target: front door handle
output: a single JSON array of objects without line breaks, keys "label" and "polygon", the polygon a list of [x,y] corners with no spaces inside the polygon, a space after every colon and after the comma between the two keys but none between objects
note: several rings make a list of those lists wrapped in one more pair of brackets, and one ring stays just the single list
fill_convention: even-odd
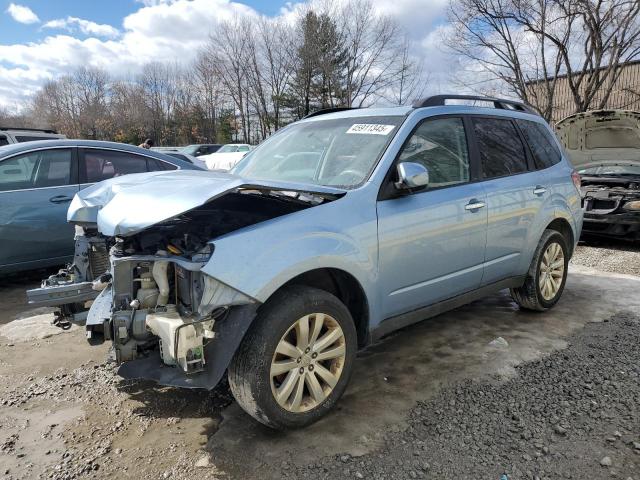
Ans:
[{"label": "front door handle", "polygon": [[544,187],[540,185],[538,185],[534,188],[533,193],[536,195],[540,196],[546,193],[547,189]]},{"label": "front door handle", "polygon": [[471,199],[467,205],[465,205],[465,210],[470,211],[475,211],[485,207],[486,204],[476,199]]},{"label": "front door handle", "polygon": [[56,204],[69,202],[73,199],[71,197],[64,195],[59,195],[52,197],[48,200],[52,203],[56,203]]}]

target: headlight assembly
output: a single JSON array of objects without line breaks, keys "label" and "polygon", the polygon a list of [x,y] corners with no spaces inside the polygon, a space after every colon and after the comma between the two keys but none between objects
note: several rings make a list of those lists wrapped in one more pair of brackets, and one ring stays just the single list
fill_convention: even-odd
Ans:
[{"label": "headlight assembly", "polygon": [[640,212],[640,200],[635,201],[626,202],[622,207],[624,210],[631,211],[636,211]]}]

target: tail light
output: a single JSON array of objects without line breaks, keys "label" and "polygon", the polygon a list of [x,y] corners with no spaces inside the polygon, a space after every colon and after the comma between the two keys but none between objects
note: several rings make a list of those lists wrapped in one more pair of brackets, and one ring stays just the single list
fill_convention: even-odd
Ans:
[{"label": "tail light", "polygon": [[578,191],[580,191],[581,185],[581,178],[579,174],[576,170],[573,170],[571,174],[571,177],[574,184]]}]

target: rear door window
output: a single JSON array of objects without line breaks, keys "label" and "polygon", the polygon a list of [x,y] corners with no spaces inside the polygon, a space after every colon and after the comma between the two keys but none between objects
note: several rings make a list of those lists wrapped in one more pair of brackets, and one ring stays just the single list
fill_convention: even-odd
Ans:
[{"label": "rear door window", "polygon": [[542,125],[538,123],[524,120],[516,120],[530,148],[536,169],[544,169],[552,166],[560,162],[561,158],[561,153],[550,131]]},{"label": "rear door window", "polygon": [[484,118],[473,118],[474,131],[480,155],[482,175],[484,179],[494,178],[522,173],[528,170],[526,154],[517,129],[510,119]]},{"label": "rear door window", "polygon": [[42,150],[23,154],[0,161],[0,191],[21,190],[26,189],[52,187],[76,184],[73,173],[72,162],[72,153],[70,149],[55,149],[53,150]]},{"label": "rear door window", "polygon": [[9,143],[7,137],[4,135],[0,135],[0,146],[8,145]]},{"label": "rear door window", "polygon": [[[135,173],[141,173],[149,171],[147,163],[147,157],[124,151],[95,149],[84,149],[82,157],[82,163],[84,175],[82,183],[94,183],[114,177]],[[157,165],[153,163],[151,170],[157,170]]]}]

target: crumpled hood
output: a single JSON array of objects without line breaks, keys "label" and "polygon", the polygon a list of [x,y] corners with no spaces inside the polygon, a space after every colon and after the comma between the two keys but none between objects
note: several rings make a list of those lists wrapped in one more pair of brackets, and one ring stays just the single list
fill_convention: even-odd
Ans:
[{"label": "crumpled hood", "polygon": [[582,169],[586,168],[613,165],[640,165],[640,112],[617,110],[601,110],[574,114],[560,121],[556,126],[558,136],[567,151],[573,165]]},{"label": "crumpled hood", "polygon": [[126,236],[134,234],[150,226],[167,220],[204,204],[226,193],[240,189],[258,189],[303,192],[314,194],[332,196],[342,196],[346,191],[337,188],[282,182],[254,181],[224,172],[210,172],[183,170],[176,170],[125,175],[100,182],[77,193],[69,206],[67,217],[67,221],[82,224],[97,224],[99,231],[108,236]]}]

